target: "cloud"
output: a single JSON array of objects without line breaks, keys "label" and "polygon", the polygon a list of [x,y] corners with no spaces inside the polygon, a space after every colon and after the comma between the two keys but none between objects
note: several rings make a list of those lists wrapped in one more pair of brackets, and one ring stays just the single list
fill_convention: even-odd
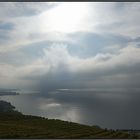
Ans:
[{"label": "cloud", "polygon": [[[112,34],[107,34],[109,33],[103,34],[105,33],[100,33],[82,32],[77,32],[73,34],[69,34],[68,36],[70,39],[66,42],[68,42],[70,47],[68,48],[71,54],[77,56],[84,57],[86,58],[94,56],[99,53],[104,53],[105,51],[110,53],[110,51],[113,53],[113,51],[111,50],[113,49],[117,46],[115,50],[117,51],[121,48],[122,48],[126,47],[129,43],[133,41],[133,39],[131,37],[118,35]],[[109,47],[110,49],[109,51]],[[111,48],[112,47],[112,49]]]},{"label": "cloud", "polygon": [[46,12],[58,5],[60,4],[58,3],[41,3],[43,2],[37,3],[18,3],[20,2],[12,3],[6,3],[2,2],[0,6],[0,33],[1,39],[0,52],[2,52],[13,51],[22,47],[26,45],[29,45],[36,42],[43,41],[50,36],[49,39],[52,35],[51,36],[52,33],[41,32],[44,27],[41,29],[40,27],[42,26],[39,18],[41,13],[42,14],[44,11]]},{"label": "cloud", "polygon": [[11,23],[0,23],[0,30],[10,30],[14,28],[14,25]]},{"label": "cloud", "polygon": [[8,18],[6,17],[11,18],[25,16],[33,16],[40,13],[45,10],[50,10],[48,9],[52,8],[58,4],[56,3],[45,3],[41,2],[37,3],[33,2],[28,3],[24,2],[20,3],[21,2],[13,2],[15,3],[11,2],[7,3],[6,2],[2,2],[0,6],[1,8],[0,7],[1,11],[0,9],[1,13],[0,11],[1,18]]},{"label": "cloud", "polygon": [[[122,87],[120,86],[129,87],[127,86],[138,87],[139,85],[139,64],[140,60],[139,59],[140,51],[136,44],[132,40],[129,44],[126,40],[125,47],[121,47],[112,53],[108,51],[98,52],[97,54],[86,57],[82,57],[79,55],[73,55],[70,50],[71,45],[66,42],[61,42],[63,43],[58,42],[54,43],[48,42],[41,42],[37,44],[32,44],[32,46],[26,46],[24,48],[18,50],[15,54],[11,52],[4,53],[0,53],[1,61],[4,65],[3,66],[6,70],[0,69],[2,75],[7,75],[7,79],[8,81],[8,76],[12,77],[9,79],[14,79],[28,83],[32,85],[35,84],[35,85],[31,87],[35,87],[43,92],[54,90],[60,88],[79,88],[83,87],[87,88],[94,87],[105,87],[105,86],[109,87],[113,86]],[[29,48],[31,47],[31,52],[33,48],[34,50],[36,45],[36,49],[34,53],[29,53]],[[13,71],[12,72],[8,71],[12,67]],[[9,84],[13,84],[10,80]],[[92,51],[92,44],[91,46],[91,50],[88,51]],[[130,79],[133,79],[136,78],[135,81]],[[8,65],[10,68],[7,68]],[[14,84],[17,84],[16,81]],[[79,50],[81,49],[79,46]]]},{"label": "cloud", "polygon": [[[99,3],[95,3],[96,6],[94,8],[94,2],[93,4],[94,10],[91,8],[92,14],[90,14],[90,23],[94,24],[94,26],[89,26],[93,28],[90,28],[90,30],[97,32],[118,34],[120,35],[129,36],[133,38],[139,35],[139,18],[136,17],[139,17],[139,11],[140,7],[138,3],[124,2],[119,3],[115,2],[116,3],[105,3],[101,4]],[[95,10],[96,11],[96,15],[94,17],[94,12]]]},{"label": "cloud", "polygon": [[[139,48],[130,46],[124,48],[117,51],[116,54],[105,53],[101,53],[89,58],[81,58],[77,56],[73,56],[69,53],[67,44],[52,44],[52,45],[45,49],[44,50],[44,56],[26,65],[20,66],[15,69],[17,69],[15,74],[16,76],[27,80],[32,79],[38,82],[38,88],[40,88],[40,90],[54,90],[60,88],[71,88],[92,87],[96,87],[96,86],[100,87],[109,86],[109,87],[114,86],[130,86],[135,87],[139,86],[139,68],[140,70],[139,64],[140,60],[139,59],[140,52]],[[134,80],[133,77],[137,78]],[[133,80],[129,80],[132,78]]]},{"label": "cloud", "polygon": [[[9,22],[6,22],[0,21],[0,44],[1,42],[0,48],[1,48],[1,46],[5,44],[7,40],[10,40],[11,38],[11,36],[9,35],[12,30],[14,30],[15,27],[13,23]],[[0,50],[1,50],[1,49],[0,49]]]},{"label": "cloud", "polygon": [[[83,52],[77,51],[78,54],[83,56],[88,54],[91,55],[96,52],[101,51],[102,47],[110,45],[114,45],[116,43],[122,44],[124,47],[124,43],[128,42],[132,39],[137,37],[139,34],[139,29],[138,31],[139,26],[138,13],[139,8],[138,4],[130,3],[120,3],[122,4],[114,3],[85,3],[84,6],[86,13],[86,15],[79,26],[73,30],[72,35],[59,31],[54,31],[54,29],[51,22],[52,18],[52,14],[54,10],[61,8],[61,6],[64,7],[65,3],[24,3],[1,3],[1,21],[15,25],[13,30],[9,32],[4,35],[9,37],[7,41],[2,40],[0,45],[5,47],[0,48],[0,52],[13,51],[22,47],[29,46],[34,43],[34,44],[38,42],[45,41],[54,41],[52,42],[61,41],[68,41],[69,43],[73,42],[75,36],[78,41],[79,45],[85,50]],[[71,3],[71,7],[73,5],[78,8],[78,5],[83,6],[82,3]],[[95,47],[95,51],[90,51],[89,46],[92,46],[93,43]],[[84,45],[80,45],[81,41]],[[133,10],[134,12],[129,13]],[[54,26],[55,28],[55,23]],[[79,50],[81,49],[76,49]]]}]

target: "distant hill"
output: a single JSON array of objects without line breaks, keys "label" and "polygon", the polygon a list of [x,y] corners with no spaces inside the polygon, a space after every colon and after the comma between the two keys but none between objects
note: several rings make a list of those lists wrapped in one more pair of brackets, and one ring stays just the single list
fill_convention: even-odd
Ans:
[{"label": "distant hill", "polygon": [[0,114],[0,138],[35,138],[33,139],[40,138],[113,138],[138,138],[138,136],[134,135],[135,134],[131,135],[127,133],[119,131],[115,131],[111,130],[103,129],[97,126],[89,126],[76,123],[59,120],[53,119],[49,119],[41,117],[34,116],[28,115],[24,115],[15,111],[15,108],[9,103],[2,101],[0,101],[0,109],[1,107]]},{"label": "distant hill", "polygon": [[1,101],[0,102],[0,112],[9,112],[14,111],[15,107],[10,104],[9,102]]},{"label": "distant hill", "polygon": [[19,93],[11,91],[0,91],[0,96],[11,95],[19,95]]}]

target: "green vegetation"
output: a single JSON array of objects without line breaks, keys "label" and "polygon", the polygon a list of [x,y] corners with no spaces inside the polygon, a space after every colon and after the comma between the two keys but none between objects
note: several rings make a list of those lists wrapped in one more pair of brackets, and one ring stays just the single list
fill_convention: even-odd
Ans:
[{"label": "green vegetation", "polygon": [[15,113],[17,113],[22,114],[20,112],[16,111],[14,106],[12,105],[10,104],[12,103],[6,102],[1,100],[0,103],[0,113],[10,112]]},{"label": "green vegetation", "polygon": [[[41,117],[34,116],[28,115],[24,115],[15,111],[14,110],[13,107],[10,108],[14,111],[11,111],[9,113],[9,110],[0,112],[0,138],[136,138],[138,137],[122,132],[104,129],[99,128],[101,127],[95,126],[90,126],[64,121],[53,119],[49,119]],[[1,106],[1,102],[0,105],[1,109],[2,108]]]}]

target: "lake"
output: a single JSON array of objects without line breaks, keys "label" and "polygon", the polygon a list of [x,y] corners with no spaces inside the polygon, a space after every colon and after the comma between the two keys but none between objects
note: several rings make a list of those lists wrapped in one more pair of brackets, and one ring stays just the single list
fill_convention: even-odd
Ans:
[{"label": "lake", "polygon": [[0,99],[11,102],[11,104],[15,106],[17,110],[25,114],[35,115],[50,118],[55,118],[63,120],[76,122],[84,124],[93,125],[98,125],[104,128],[121,129],[140,129],[139,121],[140,115],[140,108],[139,110],[140,102],[140,88],[128,88],[126,89],[122,88],[110,89],[104,88],[99,89],[60,89],[46,93],[40,94],[42,93],[36,93],[24,94],[9,96],[0,96]]}]

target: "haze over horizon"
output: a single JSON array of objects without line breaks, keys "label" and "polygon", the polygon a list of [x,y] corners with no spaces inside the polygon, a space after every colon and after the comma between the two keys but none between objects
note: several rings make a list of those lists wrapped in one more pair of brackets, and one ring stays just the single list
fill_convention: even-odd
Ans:
[{"label": "haze over horizon", "polygon": [[[16,2],[1,2],[0,5],[0,88],[7,89],[23,89],[39,91],[39,96],[43,98],[44,96],[51,100],[48,101],[48,108],[54,109],[55,111],[65,105],[66,107],[75,104],[86,110],[80,110],[80,114],[85,114],[94,109],[97,114],[88,114],[92,117],[95,115],[95,121],[99,122],[101,118],[106,117],[106,125],[109,121],[109,115],[117,116],[119,112],[123,113],[128,112],[118,117],[118,121],[122,119],[118,125],[126,120],[125,125],[129,122],[128,127],[132,126],[138,128],[137,121],[140,116],[140,112],[135,110],[139,105],[140,81],[140,11],[140,3],[136,2],[69,2],[40,2],[36,3]],[[93,93],[78,91],[74,91],[77,89],[99,89],[100,93],[97,92]],[[73,120],[77,120],[78,115],[73,110],[67,114],[73,114]],[[117,111],[113,114],[112,114],[114,107]],[[105,112],[108,107],[111,111]],[[69,89],[70,91],[66,90],[64,93],[63,89]],[[108,126],[112,126],[112,120]],[[93,102],[97,107],[93,106]],[[115,106],[111,106],[114,102]],[[102,114],[106,115],[101,117]],[[66,112],[67,108],[64,109]]]}]

